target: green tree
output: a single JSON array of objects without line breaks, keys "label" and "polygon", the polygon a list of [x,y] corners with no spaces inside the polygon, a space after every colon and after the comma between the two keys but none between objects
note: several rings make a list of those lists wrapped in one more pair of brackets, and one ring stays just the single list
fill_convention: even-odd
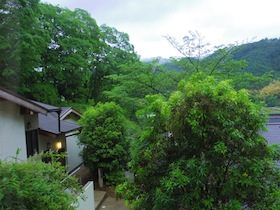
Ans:
[{"label": "green tree", "polygon": [[13,0],[11,1],[5,0],[0,2],[0,38],[1,42],[0,51],[0,85],[21,93],[22,94],[28,94],[31,90],[32,86],[36,81],[38,77],[36,68],[40,66],[42,49],[47,46],[47,42],[42,38],[43,30],[40,28],[38,20],[39,16],[39,0]]},{"label": "green tree", "polygon": [[107,100],[106,96],[102,92],[111,90],[113,85],[116,85],[116,81],[112,80],[113,79],[108,76],[113,75],[118,75],[122,73],[121,65],[126,65],[130,66],[139,61],[139,57],[134,51],[134,46],[130,42],[128,34],[123,32],[118,31],[116,28],[110,27],[106,25],[100,25],[102,45],[101,43],[100,47],[102,48],[102,54],[96,58],[97,62],[96,66],[93,70],[91,76],[91,81],[92,87],[91,98],[98,102],[103,102]]},{"label": "green tree", "polygon": [[47,32],[48,45],[42,54],[42,62],[40,70],[41,75],[40,82],[43,83],[48,83],[58,91],[59,95],[67,101],[84,102],[89,99],[90,93],[90,75],[96,65],[96,60],[101,53],[100,46],[100,31],[94,19],[90,17],[89,13],[81,9],[76,9],[73,11],[48,4],[39,4],[42,12],[40,18],[41,27]]},{"label": "green tree", "polygon": [[79,122],[83,128],[81,133],[79,136],[80,143],[84,146],[82,153],[82,157],[86,165],[95,173],[97,172],[98,168],[102,168],[107,179],[108,183],[114,184],[118,181],[116,177],[121,173],[123,178],[123,173],[129,158],[128,151],[128,142],[126,136],[126,121],[123,109],[118,105],[113,102],[108,102],[103,104],[100,103],[95,106],[88,109],[84,112],[83,116]]},{"label": "green tree", "polygon": [[264,87],[260,90],[259,91],[259,97],[263,100],[264,100],[267,105],[271,107],[275,106],[279,106],[280,104],[279,100],[280,96],[280,81],[278,80],[274,80],[270,82],[269,85],[268,85]]},{"label": "green tree", "polygon": [[207,75],[211,76],[212,75],[219,76],[221,75],[225,77],[242,68],[246,66],[246,62],[243,60],[238,61],[233,59],[233,53],[239,50],[241,48],[236,44],[231,44],[227,46],[218,46],[212,47],[210,43],[205,42],[205,37],[197,31],[189,31],[189,35],[185,36],[182,43],[178,42],[174,37],[169,36],[165,36],[165,37],[173,47],[181,53],[182,57],[173,59],[173,61],[185,69],[186,76],[190,76],[194,73],[203,72]]},{"label": "green tree", "polygon": [[149,63],[137,62],[133,64],[125,65],[121,65],[120,68],[121,70],[119,74],[114,74],[107,76],[109,78],[114,81],[114,85],[112,85],[112,89],[104,92],[104,93],[108,99],[114,101],[120,105],[127,110],[131,118],[135,120],[135,114],[137,110],[142,109],[145,105],[145,96],[151,94],[160,94],[165,97],[169,97],[172,92],[176,90],[176,86],[180,80],[180,73],[176,71],[167,70],[160,64],[158,58]]},{"label": "green tree", "polygon": [[248,94],[245,90],[235,91],[227,81],[218,82],[213,78],[200,74],[192,76],[189,80],[180,82],[178,90],[171,95],[168,101],[158,96],[149,96],[150,103],[146,110],[148,122],[142,136],[132,148],[132,159],[130,163],[131,169],[135,174],[135,181],[122,184],[117,189],[118,194],[126,199],[133,209],[242,209],[246,208],[259,209],[277,209],[280,201],[279,196],[280,172],[275,160],[279,160],[279,149],[275,146],[269,146],[266,140],[258,132],[265,128],[266,118],[261,106],[250,101]]},{"label": "green tree", "polygon": [[248,72],[247,66],[249,61],[240,58],[240,54],[243,53],[242,49],[247,49],[247,44],[237,44],[239,43],[217,46],[212,47],[210,43],[205,42],[205,37],[196,31],[194,32],[190,31],[188,35],[183,38],[183,42],[179,42],[174,38],[170,36],[166,36],[166,38],[172,46],[180,52],[182,56],[181,58],[173,58],[173,62],[179,67],[182,72],[182,79],[186,79],[195,73],[203,72],[207,76],[215,76],[217,79],[222,80],[228,79],[232,80],[232,85],[238,90],[244,88],[253,90],[262,88],[269,83],[273,76],[272,71],[262,72],[264,73],[255,75],[251,72]]},{"label": "green tree", "polygon": [[0,161],[0,208],[3,209],[26,210],[38,210],[36,209],[53,210],[61,209],[63,210],[74,209],[71,205],[77,202],[77,197],[81,192],[81,188],[78,183],[76,178],[70,177],[65,171],[65,167],[62,167],[59,162],[54,162],[47,164],[33,157],[33,158],[26,161],[18,162],[14,162]]}]

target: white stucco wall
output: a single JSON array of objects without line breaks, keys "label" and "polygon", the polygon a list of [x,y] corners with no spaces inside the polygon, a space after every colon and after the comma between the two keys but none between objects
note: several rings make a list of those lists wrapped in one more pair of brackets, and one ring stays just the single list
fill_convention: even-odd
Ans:
[{"label": "white stucco wall", "polygon": [[83,163],[82,159],[79,155],[79,154],[82,149],[83,148],[79,145],[78,144],[78,137],[77,135],[73,135],[73,136],[66,137],[66,141],[67,155],[68,153],[67,160],[68,167],[67,170],[68,172],[72,171],[74,169],[82,163]]},{"label": "white stucco wall", "polygon": [[[70,172],[76,168],[83,163],[83,161],[79,154],[82,151],[83,147],[77,143],[79,142],[78,137],[77,131],[73,131],[75,132],[69,133],[66,136],[66,140],[67,158],[67,164],[68,166],[67,171]],[[77,122],[74,118],[68,117],[70,118],[64,119],[65,121],[77,123]]]},{"label": "white stucco wall", "polygon": [[[24,115],[24,119],[25,129],[26,131],[38,129],[39,124],[38,121],[38,114],[34,114],[32,115]],[[27,124],[30,123],[30,127],[28,129]]]},{"label": "white stucco wall", "polygon": [[78,210],[93,210],[95,209],[94,192],[94,183],[91,181],[90,180],[83,188],[84,192],[81,197],[80,195],[78,198],[78,208],[77,207],[77,205],[72,205],[75,206],[77,209]]},{"label": "white stucco wall", "polygon": [[0,159],[3,160],[11,160],[11,157],[15,157],[17,148],[21,149],[20,153],[18,157],[18,158],[22,160],[26,160],[27,158],[26,147],[25,128],[24,119],[24,115],[20,115],[20,107],[17,105],[13,103],[6,101],[0,101]]}]

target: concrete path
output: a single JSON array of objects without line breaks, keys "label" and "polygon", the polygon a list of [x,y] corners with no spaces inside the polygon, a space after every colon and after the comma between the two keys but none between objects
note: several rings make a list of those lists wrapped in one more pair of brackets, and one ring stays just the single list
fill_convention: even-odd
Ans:
[{"label": "concrete path", "polygon": [[102,191],[96,190],[94,192],[94,209],[97,209],[101,204],[104,200],[106,196],[106,191]]},{"label": "concrete path", "polygon": [[129,208],[124,205],[124,201],[122,200],[116,200],[116,198],[110,196],[106,196],[105,200],[101,203],[100,208],[97,210],[128,210]]},{"label": "concrete path", "polygon": [[107,191],[103,191],[95,190],[94,192],[95,210],[128,210],[129,208],[124,205],[124,201],[122,200],[115,200],[117,199],[113,197],[108,195],[106,192]]}]

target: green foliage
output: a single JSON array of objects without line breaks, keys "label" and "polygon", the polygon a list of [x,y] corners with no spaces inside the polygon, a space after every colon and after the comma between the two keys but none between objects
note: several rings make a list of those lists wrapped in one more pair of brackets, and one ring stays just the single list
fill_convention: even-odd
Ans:
[{"label": "green foliage", "polygon": [[111,186],[115,186],[119,184],[124,182],[125,181],[124,172],[123,170],[119,171],[116,171],[108,173],[104,175],[106,181],[106,185]]},{"label": "green foliage", "polygon": [[150,63],[137,62],[133,64],[120,66],[120,73],[111,75],[106,77],[114,81],[115,85],[112,85],[112,89],[104,92],[108,99],[114,101],[119,104],[127,110],[130,115],[135,121],[135,116],[134,114],[137,110],[142,109],[145,104],[145,96],[151,94],[159,94],[165,97],[167,97],[175,90],[177,85],[180,80],[180,73],[173,71],[169,71],[163,68],[163,66],[159,64],[159,60],[154,60]]},{"label": "green foliage", "polygon": [[274,71],[274,75],[275,75],[279,76],[280,66],[279,59],[280,61],[280,52],[279,48],[280,44],[280,40],[278,39],[264,39],[257,42],[250,43],[246,44],[243,45],[240,50],[234,53],[234,58],[237,60],[245,59],[248,63],[248,66],[244,68],[244,71],[252,73],[259,76],[263,74],[272,70]]},{"label": "green foliage", "polygon": [[167,102],[159,97],[150,97],[149,108],[146,113],[150,116],[148,125],[140,138],[135,143],[130,164],[132,170],[135,174],[135,183],[125,183],[117,188],[118,194],[126,199],[133,209],[239,209],[246,208],[259,209],[268,208],[273,209],[280,204],[279,196],[280,172],[275,161],[279,159],[279,148],[275,146],[269,146],[266,140],[258,132],[265,128],[266,117],[260,105],[252,103],[249,98],[249,94],[244,90],[236,91],[230,86],[228,81],[219,82],[212,77],[206,77],[202,74],[196,74],[188,80],[179,82],[178,91],[172,94]]},{"label": "green foliage", "polygon": [[259,92],[259,97],[264,100],[267,105],[271,107],[275,106],[279,106],[280,104],[279,100],[280,96],[280,81],[276,80],[274,80],[270,82],[269,85],[266,86],[262,88]]},{"label": "green foliage", "polygon": [[[105,24],[99,27],[89,13],[81,9],[70,10],[49,4],[40,3],[38,0],[6,1],[0,3],[2,10],[0,17],[0,39],[1,43],[0,50],[0,85],[9,89],[14,90],[27,97],[49,103],[87,103],[91,100],[98,102],[114,101],[127,109],[130,114],[130,118],[135,120],[134,113],[145,104],[145,94],[161,94],[167,97],[174,91],[177,84],[181,79],[186,79],[196,72],[203,72],[207,75],[213,75],[219,79],[231,79],[235,88],[260,89],[269,83],[272,74],[267,71],[276,70],[273,74],[277,75],[279,60],[278,40],[263,40],[257,43],[246,44],[241,47],[234,45],[216,48],[205,42],[203,36],[197,32],[191,32],[183,38],[183,44],[178,43],[174,38],[167,36],[167,40],[178,50],[183,54],[182,58],[174,59],[172,63],[161,65],[158,59],[148,64],[142,63],[134,50],[134,46],[130,43],[129,35]],[[275,101],[273,97],[265,101],[271,103]],[[209,56],[214,51],[213,55]]]},{"label": "green foliage", "polygon": [[238,70],[246,66],[246,62],[243,60],[238,61],[233,59],[233,53],[239,50],[239,46],[233,44],[226,46],[221,46],[211,47],[210,43],[205,42],[205,37],[196,31],[194,32],[190,31],[188,35],[183,38],[182,43],[177,42],[177,40],[170,36],[166,36],[166,38],[173,47],[180,52],[184,56],[181,58],[174,58],[173,61],[174,63],[178,64],[185,74],[185,77],[188,77],[195,73],[204,72],[207,76],[213,75],[225,78],[234,73]]},{"label": "green foliage", "polygon": [[54,161],[50,164],[43,163],[38,156],[29,159],[25,162],[12,162],[0,161],[0,208],[3,209],[24,210],[41,209],[51,210],[64,209],[74,209],[71,205],[76,202],[77,196],[81,193],[81,189],[75,177],[69,177],[65,170],[65,168],[61,166],[59,162]]},{"label": "green foliage", "polygon": [[[202,72],[207,76],[215,76],[217,79],[222,80],[228,79],[232,80],[232,84],[237,90],[244,88],[252,90],[258,90],[267,85],[275,74],[269,66],[270,61],[266,60],[273,56],[269,51],[275,48],[272,47],[272,43],[277,43],[277,40],[268,40],[257,43],[251,43],[238,45],[236,44],[231,44],[227,46],[222,46],[210,47],[210,44],[205,42],[203,36],[197,32],[190,32],[190,36],[184,37],[182,43],[177,42],[173,37],[167,36],[167,39],[184,57],[172,59],[173,65],[164,65],[180,72],[185,79],[195,73]],[[255,54],[256,54],[262,58],[256,58]],[[254,64],[259,65],[257,68]],[[260,44],[264,42],[266,44]],[[275,50],[275,54],[278,54]]]},{"label": "green foliage", "polygon": [[[14,1],[3,1],[0,3],[1,7],[0,39],[1,43],[0,50],[0,85],[31,98],[44,101],[50,101],[47,97],[55,97],[58,102],[61,100],[72,102],[84,103],[92,99],[96,101],[105,101],[101,91],[111,89],[112,81],[104,77],[119,72],[119,65],[140,60],[134,50],[133,46],[129,42],[129,38],[127,34],[105,25],[99,27],[89,13],[81,9],[75,9],[74,11],[49,4],[41,3],[37,0]],[[46,89],[46,91],[42,97],[38,92]]]},{"label": "green foliage", "polygon": [[114,173],[125,170],[128,159],[128,147],[129,145],[126,136],[126,124],[127,122],[124,114],[124,110],[118,105],[113,102],[108,102],[103,104],[100,103],[95,106],[88,109],[84,112],[83,116],[79,122],[83,127],[82,131],[79,137],[81,143],[84,147],[82,152],[82,156],[84,161],[90,168],[94,172],[96,172],[98,168],[103,168],[105,175],[108,173],[107,177],[109,181],[113,183],[114,179],[109,179],[114,177]]},{"label": "green foliage", "polygon": [[68,9],[50,5],[48,4],[40,4],[40,8],[42,12],[40,16],[40,21],[41,27],[47,32],[48,45],[41,54],[42,58],[40,77],[40,80],[45,83],[49,83],[56,88],[60,96],[64,98],[66,101],[85,102],[88,98],[90,94],[90,76],[92,69],[96,66],[95,57],[101,53],[100,49],[100,31],[94,19],[90,17],[89,13],[83,10],[79,9],[72,11]]},{"label": "green foliage", "polygon": [[31,93],[32,96],[29,98],[32,98],[36,100],[44,103],[55,105],[59,103],[60,102],[59,97],[59,93],[58,95],[57,89],[50,84],[46,83],[38,83],[33,85]]},{"label": "green foliage", "polygon": [[29,91],[37,77],[37,72],[33,69],[39,66],[40,60],[40,55],[43,46],[47,47],[47,44],[40,35],[41,31],[37,21],[39,13],[38,0],[19,0],[9,1],[5,0],[0,3],[1,12],[0,17],[1,21],[0,26],[0,38],[1,42],[0,51],[1,56],[0,59],[0,85],[22,93],[30,92]]},{"label": "green foliage", "polygon": [[105,96],[103,91],[110,91],[115,84],[116,86],[116,81],[112,80],[109,75],[118,75],[122,73],[121,65],[125,65],[132,66],[135,62],[139,62],[139,59],[137,55],[134,51],[134,47],[129,41],[129,37],[127,33],[121,32],[114,28],[106,25],[101,25],[100,27],[102,44],[101,47],[103,51],[102,55],[98,59],[98,63],[96,67],[92,73],[91,77],[93,85],[93,91],[92,96],[95,101],[99,101],[103,102],[107,100],[106,94]]}]

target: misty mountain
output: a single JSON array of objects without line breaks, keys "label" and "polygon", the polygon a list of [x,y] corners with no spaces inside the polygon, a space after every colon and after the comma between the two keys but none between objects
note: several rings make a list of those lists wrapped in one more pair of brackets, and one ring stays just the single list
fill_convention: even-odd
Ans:
[{"label": "misty mountain", "polygon": [[234,57],[236,60],[240,60],[244,59],[248,62],[248,66],[245,69],[245,70],[254,74],[255,75],[261,75],[266,72],[273,70],[276,75],[280,75],[280,39],[264,39],[257,42],[250,43],[242,45],[241,46],[240,50],[238,50],[235,54],[234,52]]},{"label": "misty mountain", "polygon": [[[276,76],[280,76],[280,39],[276,38],[274,39],[265,39],[255,42],[240,45],[240,49],[234,53],[234,59],[239,60],[245,60],[248,62],[248,66],[243,70],[252,73],[255,75],[262,75],[266,72],[273,71]],[[163,58],[159,58],[159,63],[164,65],[167,69],[180,71],[182,70],[177,64],[173,63],[170,59]],[[153,59],[153,58],[149,59],[145,59],[141,61],[150,63]],[[213,54],[209,56],[214,56]]]}]

